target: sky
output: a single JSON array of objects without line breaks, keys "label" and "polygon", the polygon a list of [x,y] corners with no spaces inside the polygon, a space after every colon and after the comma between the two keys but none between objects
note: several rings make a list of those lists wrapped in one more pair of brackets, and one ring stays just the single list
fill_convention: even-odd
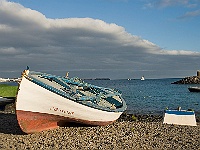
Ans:
[{"label": "sky", "polygon": [[20,77],[21,73],[28,65],[31,70],[44,72],[64,76],[67,71],[70,77],[77,76],[81,78],[100,78],[123,79],[131,78],[136,79],[144,75],[147,78],[181,78],[196,75],[196,71],[200,69],[200,0],[83,0],[0,0],[0,77]]}]

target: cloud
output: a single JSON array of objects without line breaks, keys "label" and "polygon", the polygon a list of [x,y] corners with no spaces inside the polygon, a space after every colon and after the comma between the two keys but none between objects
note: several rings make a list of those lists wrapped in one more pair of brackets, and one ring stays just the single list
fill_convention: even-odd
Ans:
[{"label": "cloud", "polygon": [[183,15],[177,18],[180,19],[185,19],[194,17],[199,16],[200,16],[200,9],[198,10],[187,12]]},{"label": "cloud", "polygon": [[193,56],[197,55],[198,57],[199,53],[200,52],[195,52],[183,50],[163,50],[162,49],[161,54],[170,55],[182,55],[189,56]]},{"label": "cloud", "polygon": [[158,5],[158,6],[162,7],[166,7],[178,5],[187,5],[189,1],[190,0],[162,0],[157,3]]},{"label": "cloud", "polygon": [[[182,10],[187,10],[184,14],[178,17],[175,18],[181,20],[182,20],[196,17],[200,15],[200,1],[198,0],[149,0],[148,3],[145,4],[144,8],[153,8],[164,9],[172,7],[176,7],[175,9],[177,9],[177,7],[183,7],[184,9]],[[197,10],[192,10],[195,9]]]},{"label": "cloud", "polygon": [[144,6],[148,7],[153,8],[153,7],[162,8],[168,7],[175,6],[179,5],[192,7],[193,5],[193,7],[196,5],[188,3],[191,1],[189,0],[149,0],[151,1]]},{"label": "cloud", "polygon": [[[130,74],[134,74],[138,76],[144,75],[144,71],[152,77],[172,75],[172,72],[166,72],[166,69],[175,71],[183,69],[185,74],[185,67],[190,68],[186,70],[195,70],[199,65],[200,60],[195,58],[200,57],[200,53],[196,52],[182,50],[182,51],[173,50],[173,51],[160,49],[160,47],[149,41],[128,33],[124,28],[113,23],[110,24],[98,19],[86,18],[74,18],[54,19],[46,18],[44,15],[37,11],[26,8],[19,4],[6,1],[7,0],[0,0],[0,71],[1,69],[0,76],[8,72],[20,73],[28,64],[32,70],[49,72],[59,74],[69,71],[73,74],[84,78],[97,77],[124,78],[130,78]],[[187,62],[187,66],[182,64],[183,61]]]}]

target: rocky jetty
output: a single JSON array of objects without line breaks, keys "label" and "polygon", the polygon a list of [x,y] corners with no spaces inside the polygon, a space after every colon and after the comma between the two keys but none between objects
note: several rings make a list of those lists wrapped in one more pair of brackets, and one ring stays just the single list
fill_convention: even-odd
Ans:
[{"label": "rocky jetty", "polygon": [[189,76],[191,77],[186,77],[178,81],[171,83],[174,84],[200,84],[200,77],[198,76]]}]

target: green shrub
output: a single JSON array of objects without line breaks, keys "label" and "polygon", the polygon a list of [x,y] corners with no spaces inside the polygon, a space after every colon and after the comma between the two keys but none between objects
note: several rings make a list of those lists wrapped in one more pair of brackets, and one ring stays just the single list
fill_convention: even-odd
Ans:
[{"label": "green shrub", "polygon": [[5,84],[0,84],[0,96],[3,97],[16,97],[18,86],[12,86]]},{"label": "green shrub", "polygon": [[137,121],[137,116],[136,118],[133,114],[132,116],[132,121]]}]

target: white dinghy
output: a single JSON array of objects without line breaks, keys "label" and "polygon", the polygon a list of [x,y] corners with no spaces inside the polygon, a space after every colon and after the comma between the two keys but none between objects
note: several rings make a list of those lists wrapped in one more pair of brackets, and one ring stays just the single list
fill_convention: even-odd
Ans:
[{"label": "white dinghy", "polygon": [[195,115],[194,111],[190,110],[182,110],[181,111],[180,106],[178,110],[165,110],[164,119],[163,123],[170,124],[185,125],[193,126],[197,126],[196,121]]}]

